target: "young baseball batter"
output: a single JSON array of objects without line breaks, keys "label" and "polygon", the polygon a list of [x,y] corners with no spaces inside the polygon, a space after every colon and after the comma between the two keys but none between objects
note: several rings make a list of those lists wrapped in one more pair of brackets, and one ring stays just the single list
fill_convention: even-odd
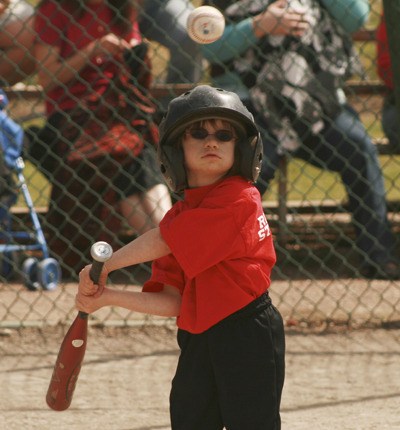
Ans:
[{"label": "young baseball batter", "polygon": [[[284,358],[285,344],[282,318],[269,299],[270,274],[276,260],[271,233],[262,208],[260,196],[253,184],[260,170],[262,147],[258,130],[250,113],[234,93],[202,85],[171,101],[160,127],[159,157],[162,171],[172,190],[185,195],[165,216],[159,227],[144,234],[117,251],[105,265],[98,286],[89,280],[89,265],[82,270],[76,304],[78,309],[90,313],[104,306],[120,306],[134,311],[163,316],[177,316],[178,340],[181,352],[170,395],[171,430],[277,430],[281,428],[279,410],[284,378]],[[154,259],[151,279],[143,285],[143,292],[121,291],[105,287],[107,275],[114,270]]]}]

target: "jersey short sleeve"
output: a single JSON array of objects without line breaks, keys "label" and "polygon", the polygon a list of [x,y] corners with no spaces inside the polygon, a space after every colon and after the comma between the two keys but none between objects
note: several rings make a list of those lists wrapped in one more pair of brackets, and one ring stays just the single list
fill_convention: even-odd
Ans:
[{"label": "jersey short sleeve", "polygon": [[143,286],[143,292],[157,292],[162,291],[164,285],[169,285],[178,288],[181,293],[183,292],[185,282],[184,273],[173,255],[170,254],[154,261],[152,265],[152,273],[151,277]]}]

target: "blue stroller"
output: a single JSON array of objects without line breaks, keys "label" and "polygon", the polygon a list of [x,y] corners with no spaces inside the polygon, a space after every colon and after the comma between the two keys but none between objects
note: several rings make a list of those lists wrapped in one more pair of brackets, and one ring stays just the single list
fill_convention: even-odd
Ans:
[{"label": "blue stroller", "polygon": [[[22,269],[24,284],[29,290],[35,291],[41,288],[45,290],[54,290],[59,284],[61,277],[61,270],[58,261],[49,257],[49,252],[45,238],[27,186],[23,172],[25,166],[21,155],[24,138],[24,132],[21,126],[12,120],[4,110],[8,103],[8,99],[4,91],[0,89],[0,254],[4,254],[0,262],[0,276],[8,280],[15,267],[14,257],[16,252],[26,252],[39,251],[42,256],[40,260],[36,257],[29,257],[23,262]],[[33,231],[12,231],[12,217],[9,210],[16,202],[19,191],[21,192],[29,212],[33,227]]]}]

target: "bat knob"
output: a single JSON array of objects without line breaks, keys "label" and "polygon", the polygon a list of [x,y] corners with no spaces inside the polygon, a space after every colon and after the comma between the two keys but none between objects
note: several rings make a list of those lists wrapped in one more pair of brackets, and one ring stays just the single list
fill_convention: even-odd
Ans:
[{"label": "bat knob", "polygon": [[102,241],[97,241],[99,242],[94,243],[91,248],[91,255],[92,257],[95,261],[104,263],[105,262],[112,256],[113,252],[111,245],[106,242]]}]

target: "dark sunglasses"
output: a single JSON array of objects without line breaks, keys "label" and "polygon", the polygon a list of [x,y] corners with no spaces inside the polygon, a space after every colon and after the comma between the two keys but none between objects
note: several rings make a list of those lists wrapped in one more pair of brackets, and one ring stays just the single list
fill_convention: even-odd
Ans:
[{"label": "dark sunglasses", "polygon": [[218,141],[223,142],[229,142],[236,139],[235,135],[232,131],[228,130],[218,130],[214,133],[209,133],[206,129],[202,128],[197,128],[199,129],[191,129],[187,130],[187,134],[188,134],[194,139],[199,140],[203,140],[207,138],[209,136],[214,136]]}]

